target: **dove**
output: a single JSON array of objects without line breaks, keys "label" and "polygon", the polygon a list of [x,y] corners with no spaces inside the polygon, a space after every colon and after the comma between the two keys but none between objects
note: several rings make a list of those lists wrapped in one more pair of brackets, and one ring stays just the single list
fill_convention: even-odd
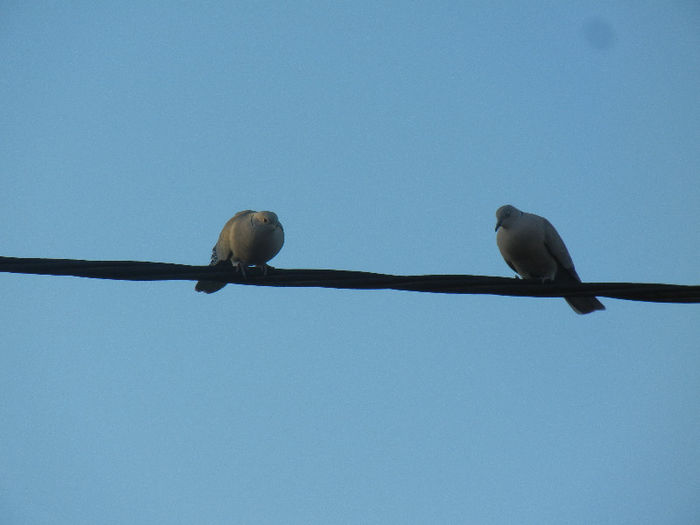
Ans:
[{"label": "dove", "polygon": [[[546,218],[533,214],[523,212],[511,205],[506,205],[499,208],[496,213],[497,245],[506,263],[524,279],[535,279],[543,281],[551,281],[562,284],[581,282],[565,244],[554,227]],[[606,308],[595,296],[571,296],[564,298],[576,313],[585,314]]]},{"label": "dove", "polygon": [[[265,275],[270,267],[266,264],[280,251],[284,242],[284,230],[276,214],[269,211],[259,211],[245,210],[237,213],[225,224],[212,251],[210,266],[219,264],[224,261],[228,261],[245,276],[245,267],[255,265],[262,268]],[[202,280],[196,283],[195,290],[210,293],[216,292],[225,286],[224,282]]]}]

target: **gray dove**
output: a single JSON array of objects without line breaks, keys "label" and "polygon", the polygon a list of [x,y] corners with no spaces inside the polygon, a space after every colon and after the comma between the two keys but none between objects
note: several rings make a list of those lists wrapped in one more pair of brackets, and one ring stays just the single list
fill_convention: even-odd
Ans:
[{"label": "gray dove", "polygon": [[[524,279],[534,279],[565,284],[570,283],[581,282],[565,244],[554,227],[546,218],[533,214],[523,212],[511,205],[506,205],[499,208],[496,213],[497,245],[506,263]],[[595,296],[571,296],[564,299],[578,314],[585,314],[606,308]]]},{"label": "gray dove", "polygon": [[[245,276],[245,267],[255,265],[262,268],[266,275],[269,268],[267,264],[280,250],[284,242],[284,230],[276,214],[269,211],[259,211],[245,210],[237,213],[225,224],[212,251],[210,266],[216,265],[224,261],[228,261]],[[195,290],[210,293],[217,291],[224,287],[226,283],[222,282],[202,280],[196,283]]]}]

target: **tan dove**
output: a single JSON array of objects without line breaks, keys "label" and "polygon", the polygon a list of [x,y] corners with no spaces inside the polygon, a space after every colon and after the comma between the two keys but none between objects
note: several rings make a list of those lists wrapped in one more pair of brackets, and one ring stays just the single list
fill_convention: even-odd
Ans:
[{"label": "tan dove", "polygon": [[[215,265],[227,260],[245,276],[245,267],[255,265],[262,268],[266,275],[269,267],[267,263],[280,251],[284,242],[284,230],[276,214],[269,211],[259,211],[245,210],[237,213],[225,224],[213,249],[210,265]],[[224,287],[226,283],[215,281],[202,280],[196,283],[195,290],[210,293],[217,291]]]},{"label": "tan dove", "polygon": [[[506,263],[524,279],[550,280],[559,283],[568,283],[581,282],[565,244],[554,227],[546,218],[533,214],[523,212],[511,205],[506,205],[499,208],[496,213],[497,245]],[[565,298],[569,305],[579,314],[585,314],[606,308],[595,296],[571,296]]]}]

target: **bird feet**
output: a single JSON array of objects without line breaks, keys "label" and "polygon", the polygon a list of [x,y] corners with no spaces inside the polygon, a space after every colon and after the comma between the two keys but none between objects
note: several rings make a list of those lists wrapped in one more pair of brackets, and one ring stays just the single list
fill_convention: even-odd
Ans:
[{"label": "bird feet", "polygon": [[235,270],[240,272],[243,277],[247,279],[247,275],[245,270],[245,266],[242,262],[238,261],[234,262],[235,261],[231,261],[231,263]]},{"label": "bird feet", "polygon": [[267,276],[268,272],[270,269],[274,269],[273,267],[268,265],[265,263],[264,263],[260,265],[256,265],[256,267],[262,269],[264,277],[265,276]]},{"label": "bird feet", "polygon": [[[232,265],[235,269],[241,273],[244,278],[247,278],[246,269],[247,265],[244,264],[240,261],[235,262],[231,261]],[[269,270],[274,268],[264,263],[260,264],[254,266],[262,270],[264,276],[267,276]]]}]

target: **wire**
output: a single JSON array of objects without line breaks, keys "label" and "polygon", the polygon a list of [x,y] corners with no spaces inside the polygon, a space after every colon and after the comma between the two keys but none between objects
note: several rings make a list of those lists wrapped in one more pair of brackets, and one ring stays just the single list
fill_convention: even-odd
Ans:
[{"label": "wire", "polygon": [[465,294],[487,294],[509,296],[554,297],[591,295],[637,301],[680,303],[700,303],[700,285],[687,285],[617,282],[560,284],[512,278],[469,275],[427,275],[403,276],[356,271],[317,269],[271,269],[265,276],[260,269],[250,268],[245,278],[228,263],[223,263],[216,266],[194,266],[170,263],[127,261],[94,261],[67,259],[24,258],[0,257],[0,272],[47,275],[58,275],[117,280],[146,281],[169,280],[212,280],[235,284],[282,287],[317,287],[343,289],[386,289],[423,292]]}]

